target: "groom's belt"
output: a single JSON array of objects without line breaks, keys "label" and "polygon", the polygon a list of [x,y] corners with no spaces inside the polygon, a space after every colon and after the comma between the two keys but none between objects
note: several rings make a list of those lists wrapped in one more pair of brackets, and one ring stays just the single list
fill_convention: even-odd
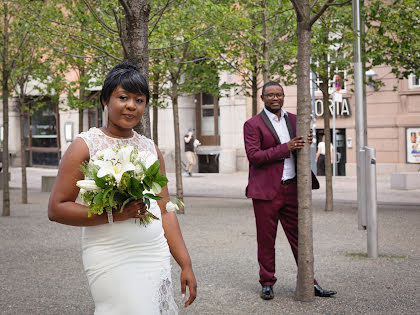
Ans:
[{"label": "groom's belt", "polygon": [[297,181],[297,177],[295,176],[294,178],[283,180],[281,180],[281,184],[284,185],[288,185],[294,183],[298,182]]}]

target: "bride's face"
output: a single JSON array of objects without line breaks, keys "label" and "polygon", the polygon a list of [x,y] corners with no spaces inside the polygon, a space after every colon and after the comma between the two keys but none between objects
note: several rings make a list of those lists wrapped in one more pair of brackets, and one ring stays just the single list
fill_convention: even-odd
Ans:
[{"label": "bride's face", "polygon": [[106,105],[108,106],[108,128],[116,127],[118,129],[131,129],[138,124],[142,117],[146,106],[146,95],[134,94],[124,90],[121,86],[117,86],[112,93],[109,100]]}]

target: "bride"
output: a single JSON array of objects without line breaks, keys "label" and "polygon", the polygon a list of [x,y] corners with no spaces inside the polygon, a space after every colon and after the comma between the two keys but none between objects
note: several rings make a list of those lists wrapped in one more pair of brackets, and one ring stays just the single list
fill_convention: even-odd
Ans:
[{"label": "bride", "polygon": [[82,132],[66,151],[61,161],[56,181],[49,200],[48,213],[49,219],[66,225],[83,226],[82,235],[82,249],[83,263],[95,305],[95,315],[166,314],[177,314],[178,310],[173,298],[170,258],[172,255],[181,268],[181,292],[184,297],[188,285],[190,295],[184,306],[189,306],[196,299],[196,282],[189,254],[184,242],[175,213],[166,211],[166,202],[170,199],[166,185],[160,195],[164,198],[157,202],[152,200],[148,211],[159,218],[145,227],[135,223],[135,219],[144,218],[146,207],[142,200],[133,201],[127,205],[122,213],[115,211],[109,214],[87,216],[88,212],[85,206],[76,202],[79,191],[76,182],[84,178],[79,167],[98,151],[107,148],[117,148],[122,145],[136,146],[140,151],[149,150],[160,162],[160,172],[166,176],[163,156],[151,140],[135,132],[133,128],[141,119],[150,96],[147,83],[134,63],[124,62],[115,66],[106,77],[100,97],[107,118],[103,128],[92,128],[86,132]]}]

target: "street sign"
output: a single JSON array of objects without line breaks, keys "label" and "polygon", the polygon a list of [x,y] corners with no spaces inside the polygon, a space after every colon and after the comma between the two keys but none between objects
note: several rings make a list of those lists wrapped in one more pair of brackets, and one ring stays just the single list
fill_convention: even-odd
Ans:
[{"label": "street sign", "polygon": [[335,75],[334,82],[334,87],[336,92],[339,92],[340,91],[342,87],[341,76],[339,75]]},{"label": "street sign", "polygon": [[334,93],[333,96],[333,102],[335,103],[340,102],[340,104],[343,100],[343,95],[339,93]]}]

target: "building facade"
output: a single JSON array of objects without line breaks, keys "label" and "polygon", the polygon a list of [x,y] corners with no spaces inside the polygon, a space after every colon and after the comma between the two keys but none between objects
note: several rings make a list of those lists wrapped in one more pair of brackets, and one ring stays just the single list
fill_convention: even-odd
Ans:
[{"label": "building facade", "polygon": [[[373,85],[366,86],[367,116],[367,145],[376,149],[378,175],[386,175],[394,172],[409,171],[418,172],[420,168],[420,83],[418,78],[414,77],[400,81],[396,80],[388,67],[375,67],[373,70],[376,75],[373,80],[380,80],[385,84],[377,91]],[[233,88],[219,99],[204,93],[179,97],[179,107],[181,146],[183,151],[183,137],[189,128],[196,129],[196,136],[202,144],[197,150],[199,162],[194,172],[230,173],[249,170],[243,142],[243,123],[251,117],[251,97],[239,96]],[[25,114],[24,126],[27,166],[57,166],[62,155],[77,135],[79,130],[79,112],[68,108],[64,99],[58,104],[50,103],[37,110],[37,96],[32,97],[33,108]],[[340,92],[342,101],[335,103],[336,113],[335,123],[337,163],[336,175],[356,176],[356,129],[355,100],[351,81],[343,77],[345,83]],[[172,107],[169,101],[167,107],[158,109],[158,141],[169,173],[174,171],[174,133]],[[20,132],[19,115],[15,100],[11,99],[9,118],[9,148],[12,166],[20,166]],[[321,92],[314,90],[315,127],[318,141],[322,138],[324,125]],[[88,109],[83,111],[83,130],[102,124],[102,111],[99,105],[98,109]],[[297,91],[296,86],[284,86],[285,96],[284,107],[288,112],[296,113]],[[220,74],[220,82],[239,83],[240,79],[237,75],[225,72]],[[259,111],[264,107],[259,98]],[[333,112],[332,101],[329,112]],[[332,118],[330,122],[331,128],[333,124]]]}]

